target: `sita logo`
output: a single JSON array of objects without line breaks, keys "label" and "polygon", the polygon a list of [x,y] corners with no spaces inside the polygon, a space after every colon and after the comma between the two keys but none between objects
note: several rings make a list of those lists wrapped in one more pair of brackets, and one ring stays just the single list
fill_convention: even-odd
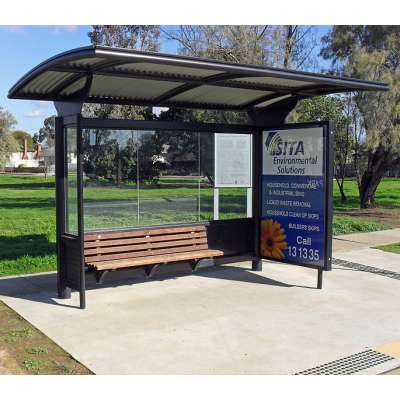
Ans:
[{"label": "sita logo", "polygon": [[277,131],[269,132],[269,133],[265,143],[266,148],[270,155],[280,156],[283,155],[300,155],[298,154],[304,155],[304,146],[303,141],[283,141]]}]

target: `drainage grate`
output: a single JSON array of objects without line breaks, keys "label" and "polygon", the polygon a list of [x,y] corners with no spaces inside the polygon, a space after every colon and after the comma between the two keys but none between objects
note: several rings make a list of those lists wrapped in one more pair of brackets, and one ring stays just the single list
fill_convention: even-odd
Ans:
[{"label": "drainage grate", "polygon": [[386,362],[395,359],[388,355],[367,348],[367,350],[315,367],[294,374],[297,375],[350,375]]},{"label": "drainage grate", "polygon": [[394,279],[400,280],[400,273],[397,273],[392,271],[360,264],[344,260],[333,258],[331,263],[338,265],[350,268],[355,270],[372,273],[387,277]]}]

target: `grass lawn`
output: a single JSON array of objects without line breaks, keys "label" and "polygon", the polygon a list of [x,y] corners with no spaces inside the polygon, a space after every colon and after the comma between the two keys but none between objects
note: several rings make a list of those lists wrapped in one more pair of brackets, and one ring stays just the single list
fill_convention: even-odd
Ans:
[{"label": "grass lawn", "polygon": [[355,180],[349,179],[345,181],[345,192],[347,196],[347,200],[344,204],[340,200],[340,194],[336,182],[334,185],[334,234],[342,234],[354,232],[359,232],[370,231],[400,227],[400,179],[392,178],[385,178],[379,186],[375,196],[375,200],[376,208],[367,210],[360,210],[357,184]]},{"label": "grass lawn", "polygon": [[[22,176],[0,175],[0,276],[47,271],[55,269],[56,260],[55,251],[55,202],[54,179],[35,176]],[[85,226],[93,228],[97,226],[110,227],[117,223],[123,226],[135,225],[140,217],[140,224],[201,220],[209,220],[213,215],[213,191],[209,188],[199,188],[194,180],[186,179],[184,187],[179,186],[184,182],[166,178],[158,188],[144,187],[140,192],[140,202],[143,212],[138,216],[134,205],[130,210],[126,202],[137,201],[137,192],[134,186],[127,185],[120,188],[107,187],[97,188],[87,184],[84,191],[85,203],[87,207]],[[385,179],[379,187],[376,197],[377,209],[364,211],[358,210],[358,200],[356,183],[351,180],[346,181],[345,187],[348,194],[348,201],[345,205],[340,202],[339,193],[335,184],[334,197],[334,234],[376,230],[399,226],[400,194],[400,179]],[[221,218],[228,218],[245,216],[246,210],[245,189],[222,189],[220,195]],[[195,199],[200,190],[200,205]]]},{"label": "grass lawn", "polygon": [[394,243],[396,244],[385,245],[377,247],[377,249],[383,250],[383,251],[395,253],[400,254],[400,243]]},{"label": "grass lawn", "polygon": [[7,374],[30,374],[51,375],[55,374],[59,375],[73,374],[82,375],[93,374],[89,370],[78,362],[41,332],[0,301],[0,375]]}]

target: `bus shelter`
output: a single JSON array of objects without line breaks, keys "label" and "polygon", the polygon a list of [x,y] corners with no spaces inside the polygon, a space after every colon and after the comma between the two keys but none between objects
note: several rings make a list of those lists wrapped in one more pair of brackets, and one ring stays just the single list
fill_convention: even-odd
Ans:
[{"label": "bus shelter", "polygon": [[[249,259],[254,270],[260,270],[263,257],[318,269],[318,287],[322,288],[322,271],[331,269],[332,175],[334,130],[328,120],[307,124],[286,124],[286,118],[300,100],[314,96],[346,92],[388,90],[386,84],[254,65],[245,65],[198,58],[96,46],[76,49],[52,57],[31,70],[10,89],[9,98],[14,99],[53,101],[58,113],[55,123],[57,249],[58,294],[61,299],[70,297],[71,289],[80,292],[80,308],[85,308],[85,273],[93,271],[100,284],[108,271],[124,268],[143,268],[150,277],[159,266],[177,262],[188,262],[194,271],[203,259],[218,262]],[[93,110],[97,105],[130,105],[154,107],[146,120],[123,118],[123,111],[115,118],[102,118],[98,110],[95,118],[82,117],[83,103]],[[186,109],[240,112],[249,118],[243,124],[182,122]]]}]

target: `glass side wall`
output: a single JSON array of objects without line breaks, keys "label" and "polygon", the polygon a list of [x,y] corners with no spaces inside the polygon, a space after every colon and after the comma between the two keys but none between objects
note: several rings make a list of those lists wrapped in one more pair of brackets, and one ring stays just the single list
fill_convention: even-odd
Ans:
[{"label": "glass side wall", "polygon": [[83,170],[84,225],[86,230],[138,226],[138,220],[138,166],[137,162],[138,156],[138,132],[117,130],[95,129],[91,130],[83,130],[83,152],[82,156]]},{"label": "glass side wall", "polygon": [[172,131],[138,132],[139,138],[138,181],[139,189],[139,225],[154,225],[169,224],[198,221],[200,213],[199,204],[199,187],[200,183],[199,156],[199,134],[195,132]]},{"label": "glass side wall", "polygon": [[77,130],[73,127],[69,127],[65,129],[66,153],[66,157],[65,161],[66,165],[66,202],[67,200],[66,209],[66,232],[72,234],[77,234],[78,230],[78,202],[77,179]]},{"label": "glass side wall", "polygon": [[[86,231],[93,230],[134,227],[213,220],[214,210],[214,133],[156,130],[158,131],[85,129],[83,135],[84,224]],[[224,188],[220,201],[219,219],[246,217],[246,189],[236,188]]]}]

